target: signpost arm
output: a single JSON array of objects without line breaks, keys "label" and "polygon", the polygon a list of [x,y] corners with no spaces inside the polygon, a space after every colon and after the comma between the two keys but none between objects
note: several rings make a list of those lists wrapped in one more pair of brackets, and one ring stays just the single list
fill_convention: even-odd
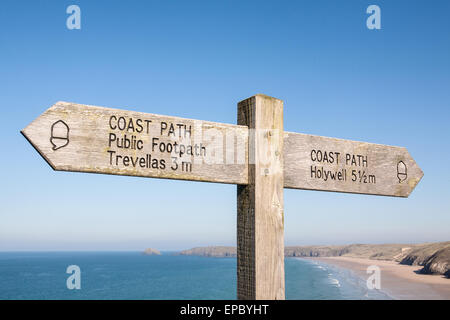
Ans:
[{"label": "signpost arm", "polygon": [[285,299],[284,256],[284,220],[283,197],[284,176],[283,171],[283,101],[263,95],[256,95],[238,103],[238,124],[249,126],[249,143],[248,162],[249,166],[248,185],[237,185],[237,299]]}]

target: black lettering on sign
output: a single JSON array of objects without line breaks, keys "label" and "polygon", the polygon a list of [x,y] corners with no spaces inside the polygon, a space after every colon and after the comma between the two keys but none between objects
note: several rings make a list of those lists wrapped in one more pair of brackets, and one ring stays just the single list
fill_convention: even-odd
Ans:
[{"label": "black lettering on sign", "polygon": [[180,123],[170,123],[164,122],[162,121],[160,125],[160,134],[161,136],[165,135],[169,137],[177,137],[182,138],[182,137],[186,138],[191,136],[192,132],[192,128],[191,125],[188,125]]},{"label": "black lettering on sign", "polygon": [[125,131],[135,133],[141,133],[144,131],[144,127],[143,122],[145,122],[146,126],[146,132],[148,135],[150,128],[150,124],[153,120],[144,120],[140,118],[134,119],[130,117],[131,118],[128,118],[121,116],[112,115],[109,119],[109,125],[110,129],[114,130]]},{"label": "black lettering on sign", "polygon": [[141,150],[143,147],[143,141],[139,139],[134,135],[128,136],[130,135],[125,134],[119,138],[115,133],[109,133],[108,144],[109,147],[113,147],[136,150]]},{"label": "black lettering on sign", "polygon": [[355,154],[351,154],[347,153],[345,158],[346,160],[346,165],[349,166],[353,166],[368,167],[368,157],[363,155]]},{"label": "black lettering on sign", "polygon": [[317,150],[313,149],[310,154],[312,162],[319,162],[333,164],[339,164],[339,160],[340,152],[331,151],[327,151]]},{"label": "black lettering on sign", "polygon": [[128,154],[122,152],[134,150],[143,150],[146,143],[141,138],[139,134],[145,133],[149,134],[152,121],[144,119],[117,115],[111,115],[109,118],[109,127],[113,132],[108,133],[108,144],[109,165],[130,168],[141,168],[167,170],[166,159],[160,159],[157,154],[165,154],[170,157],[170,167],[173,171],[192,172],[192,162],[182,160],[183,156],[198,157],[202,157],[206,156],[206,148],[202,143],[198,144],[184,144],[179,141],[165,141],[164,137],[172,138],[183,138],[190,137],[192,130],[192,126],[181,123],[175,123],[163,121],[160,122],[160,131],[161,137],[153,137],[148,144],[151,150],[151,154],[140,155],[135,152]]},{"label": "black lettering on sign", "polygon": [[[346,153],[343,161],[339,161],[340,159],[341,152],[316,149],[312,149],[310,153],[310,158],[313,163],[322,164],[325,166],[310,165],[310,178],[322,180],[325,182],[330,181],[340,181],[344,182],[349,181],[354,183],[369,184],[376,184],[376,177],[374,174],[370,174],[367,170],[348,170],[345,168],[336,168],[337,165],[352,167],[360,167],[367,168],[369,163],[367,155]],[[334,165],[329,168],[328,165]],[[347,172],[349,173],[349,177],[347,177]]]}]

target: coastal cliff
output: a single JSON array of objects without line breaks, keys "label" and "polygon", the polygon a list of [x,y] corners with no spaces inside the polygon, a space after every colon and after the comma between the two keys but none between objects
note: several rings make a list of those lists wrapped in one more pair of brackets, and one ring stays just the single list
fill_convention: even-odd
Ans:
[{"label": "coastal cliff", "polygon": [[401,257],[413,247],[417,245],[391,244],[370,245],[366,244],[351,244],[353,245],[331,246],[291,246],[285,248],[285,256],[290,257],[329,257],[342,256],[358,258],[363,258],[375,260],[393,260],[399,262]]},{"label": "coastal cliff", "polygon": [[[378,245],[360,244],[329,246],[289,246],[285,247],[285,257],[338,257],[363,258],[375,260],[380,260],[395,261],[401,264],[423,266],[420,272],[426,274],[440,274],[450,278],[450,241],[446,242],[417,244],[382,244]],[[236,247],[226,246],[210,246],[208,247],[199,247],[179,252],[180,255],[192,255],[210,257],[236,257]]]},{"label": "coastal cliff", "polygon": [[182,255],[193,255],[197,256],[214,257],[236,257],[236,247],[218,246],[209,246],[207,247],[198,247],[182,251],[177,254]]},{"label": "coastal cliff", "polygon": [[420,273],[429,274],[442,274],[449,278],[450,278],[450,242],[445,242],[441,243],[438,243],[423,245],[410,251],[406,255],[400,262],[402,264],[423,266]]},{"label": "coastal cliff", "polygon": [[144,256],[145,255],[161,255],[160,251],[156,249],[150,248],[148,248],[143,251]]}]

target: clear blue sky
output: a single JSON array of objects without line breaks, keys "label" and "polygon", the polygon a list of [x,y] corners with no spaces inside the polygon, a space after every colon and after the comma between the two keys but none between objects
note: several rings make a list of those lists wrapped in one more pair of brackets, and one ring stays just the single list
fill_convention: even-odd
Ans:
[{"label": "clear blue sky", "polygon": [[[236,103],[258,92],[284,100],[284,130],[407,147],[426,175],[408,199],[294,190],[285,190],[285,239],[287,245],[318,244],[414,242],[450,240],[450,1],[444,1],[158,1],[74,1],[2,1],[0,8],[0,104],[1,108],[0,207],[0,250],[140,250],[144,248],[175,249],[206,245],[234,245],[236,234],[236,186],[230,185],[59,172],[53,171],[20,134],[20,130],[58,100],[236,124]],[[66,8],[73,3],[81,7],[81,30],[68,30]],[[381,7],[381,30],[368,30],[366,9],[372,3]]]}]

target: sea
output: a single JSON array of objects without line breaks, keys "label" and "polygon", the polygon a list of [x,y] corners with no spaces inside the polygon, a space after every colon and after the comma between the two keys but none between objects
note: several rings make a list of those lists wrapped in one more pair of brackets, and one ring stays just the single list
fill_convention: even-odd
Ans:
[{"label": "sea", "polygon": [[[81,299],[86,300],[121,299],[213,299],[236,299],[236,258],[218,258],[177,255],[173,252],[164,252],[159,256],[144,255],[139,252],[0,252],[0,300],[32,300],[36,299],[63,300]],[[286,299],[299,300],[384,299],[392,298],[380,290],[368,290],[366,281],[349,270],[313,260],[297,258],[285,258]]]}]

